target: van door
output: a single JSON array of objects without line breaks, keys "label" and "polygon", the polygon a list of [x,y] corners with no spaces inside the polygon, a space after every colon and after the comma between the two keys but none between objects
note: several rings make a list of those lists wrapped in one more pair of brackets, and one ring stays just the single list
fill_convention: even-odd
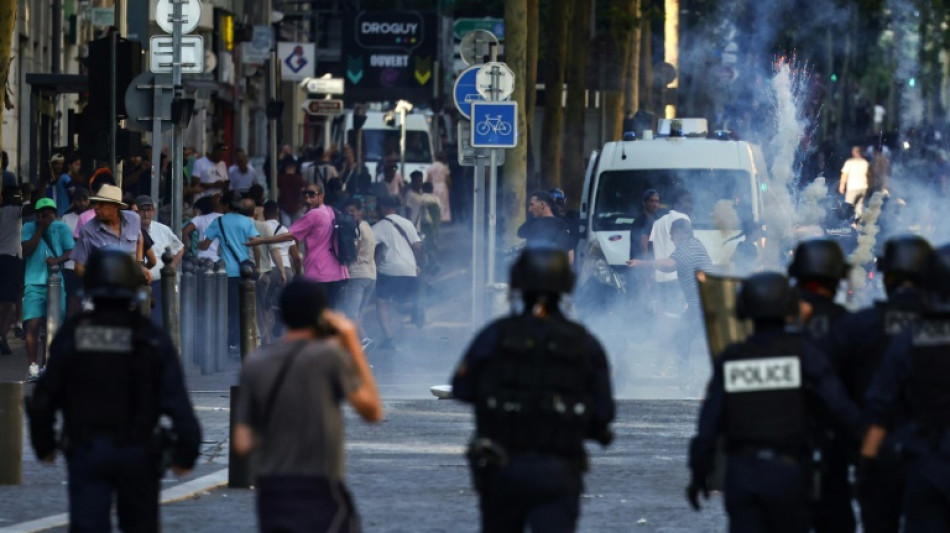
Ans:
[{"label": "van door", "polygon": [[588,236],[589,216],[589,205],[594,182],[594,178],[599,161],[600,152],[594,149],[591,153],[587,166],[579,213],[579,219],[577,222],[577,235],[574,266],[576,272],[580,272],[588,246],[587,240]]}]

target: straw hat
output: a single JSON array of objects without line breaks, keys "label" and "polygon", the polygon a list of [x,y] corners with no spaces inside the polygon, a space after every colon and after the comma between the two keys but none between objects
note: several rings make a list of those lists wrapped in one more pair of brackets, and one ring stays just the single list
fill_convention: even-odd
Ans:
[{"label": "straw hat", "polygon": [[98,193],[90,198],[90,202],[98,202],[118,204],[121,208],[127,208],[126,204],[122,202],[122,192],[119,187],[112,185],[103,185],[100,189]]}]

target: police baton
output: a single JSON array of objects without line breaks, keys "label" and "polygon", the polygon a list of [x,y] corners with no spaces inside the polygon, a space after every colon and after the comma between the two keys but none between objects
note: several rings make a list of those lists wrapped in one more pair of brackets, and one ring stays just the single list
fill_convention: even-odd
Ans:
[{"label": "police baton", "polygon": [[161,275],[163,321],[165,329],[171,338],[181,360],[182,353],[179,316],[179,296],[176,269],[172,266],[173,256],[170,247],[167,247],[162,255],[163,266],[160,271]]}]

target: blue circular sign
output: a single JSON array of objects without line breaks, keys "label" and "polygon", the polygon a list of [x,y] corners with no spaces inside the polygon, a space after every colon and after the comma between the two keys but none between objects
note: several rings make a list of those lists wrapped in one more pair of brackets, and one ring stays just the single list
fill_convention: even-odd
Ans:
[{"label": "blue circular sign", "polygon": [[468,68],[461,72],[456,79],[453,92],[455,105],[460,114],[465,118],[471,119],[471,101],[483,101],[484,99],[478,92],[476,88],[477,84],[476,77],[482,65],[476,65]]}]

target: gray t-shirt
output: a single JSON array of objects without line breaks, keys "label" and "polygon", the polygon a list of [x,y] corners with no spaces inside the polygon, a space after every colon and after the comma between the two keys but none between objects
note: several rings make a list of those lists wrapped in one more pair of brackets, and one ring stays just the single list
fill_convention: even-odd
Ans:
[{"label": "gray t-shirt", "polygon": [[261,440],[254,458],[255,470],[259,476],[278,475],[290,475],[323,476],[333,480],[342,480],[344,469],[343,446],[344,431],[342,411],[340,405],[359,385],[352,359],[337,344],[321,341],[307,341],[303,348],[294,356],[281,387],[274,399],[269,422],[265,428],[262,420],[268,396],[284,362],[298,346],[298,341],[288,342],[283,341],[262,348],[246,361],[242,369],[240,379],[241,392],[236,416],[237,422],[250,425]]}]

